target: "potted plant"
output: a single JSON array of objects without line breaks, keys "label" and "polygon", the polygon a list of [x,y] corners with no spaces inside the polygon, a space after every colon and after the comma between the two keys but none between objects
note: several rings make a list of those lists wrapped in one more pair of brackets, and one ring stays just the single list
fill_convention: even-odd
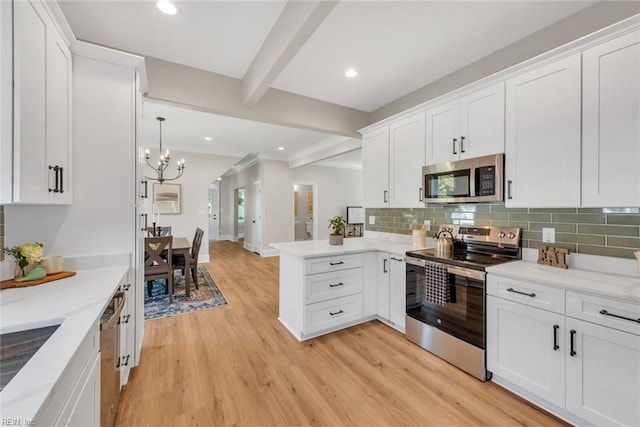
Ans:
[{"label": "potted plant", "polygon": [[333,232],[329,236],[329,243],[332,245],[343,245],[343,234],[345,226],[345,220],[340,214],[329,219],[329,228],[333,229]]}]

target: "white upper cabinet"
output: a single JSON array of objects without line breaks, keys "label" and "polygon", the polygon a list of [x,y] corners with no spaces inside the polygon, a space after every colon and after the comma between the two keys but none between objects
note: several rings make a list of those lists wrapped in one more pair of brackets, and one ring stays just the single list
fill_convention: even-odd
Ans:
[{"label": "white upper cabinet", "polygon": [[583,52],[583,132],[582,205],[593,207],[620,206],[640,206],[640,29],[587,50]]},{"label": "white upper cabinet", "polygon": [[504,126],[505,114],[504,83],[498,84],[478,91],[448,103],[426,110],[426,164],[435,164],[504,152]]},{"label": "white upper cabinet", "polygon": [[422,198],[422,168],[425,164],[425,116],[423,112],[389,125],[389,150],[390,154],[389,163],[389,185],[390,189],[389,202],[389,207],[423,207]]},{"label": "white upper cabinet", "polygon": [[580,207],[581,126],[581,55],[577,54],[535,69],[508,80],[506,84],[506,148],[505,153],[506,207]]},{"label": "white upper cabinet", "polygon": [[37,1],[13,2],[13,37],[14,57],[13,76],[14,92],[13,115],[13,183],[12,194],[2,194],[3,203],[69,204],[72,200],[70,167],[71,145],[71,55],[64,39],[59,33],[45,6]]},{"label": "white upper cabinet", "polygon": [[369,133],[363,134],[363,163],[365,186],[365,203],[366,207],[370,207],[379,208],[388,206],[389,180],[389,131],[388,127],[384,127]]}]

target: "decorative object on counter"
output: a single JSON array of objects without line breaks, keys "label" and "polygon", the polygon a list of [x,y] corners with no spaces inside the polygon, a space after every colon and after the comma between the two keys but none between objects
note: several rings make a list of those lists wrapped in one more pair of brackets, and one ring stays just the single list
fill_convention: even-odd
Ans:
[{"label": "decorative object on counter", "polygon": [[156,180],[162,185],[164,181],[172,181],[178,179],[183,175],[185,167],[185,163],[184,159],[177,162],[177,176],[170,178],[165,178],[164,173],[169,165],[171,159],[169,150],[166,150],[163,154],[162,141],[162,122],[166,119],[162,117],[156,117],[159,123],[159,149],[160,157],[156,167],[150,163],[150,153],[148,149],[145,150],[145,158],[148,167],[150,167],[156,173],[157,177],[147,177],[145,174],[145,179]]},{"label": "decorative object on counter", "polygon": [[183,276],[177,276],[174,285],[174,302],[170,305],[165,290],[165,285],[163,280],[154,280],[152,284],[151,296],[145,295],[144,306],[144,316],[145,320],[160,318],[194,311],[226,305],[227,301],[208,272],[205,267],[199,266],[197,272],[198,288],[191,290],[190,297],[186,299],[184,289],[185,281]]},{"label": "decorative object on counter", "polygon": [[329,234],[329,241],[330,245],[342,245],[344,242],[344,238],[343,234],[344,230],[346,224],[344,219],[340,214],[329,219],[329,228],[333,229],[333,233]]},{"label": "decorative object on counter", "polygon": [[0,282],[0,290],[12,288],[26,287],[38,285],[49,282],[74,276],[77,272],[65,271],[60,271],[60,272],[52,274],[47,275],[41,279],[28,281],[17,281],[13,279],[8,280]]},{"label": "decorative object on counter", "polygon": [[20,279],[24,277],[34,268],[35,264],[41,260],[43,249],[43,244],[37,242],[33,243],[26,243],[12,247],[12,248],[5,247],[3,250],[4,253],[13,257],[16,263],[14,274],[14,279]]},{"label": "decorative object on counter", "polygon": [[63,270],[63,261],[62,256],[54,255],[42,257],[41,261],[41,265],[46,271],[47,275],[58,273]]},{"label": "decorative object on counter", "polygon": [[436,235],[435,250],[435,255],[442,257],[447,258],[451,256],[453,249],[453,241],[454,239],[452,231],[448,229],[443,229]]},{"label": "decorative object on counter", "polygon": [[426,247],[426,225],[420,225],[414,222],[412,232],[412,246],[418,248],[422,248]]},{"label": "decorative object on counter", "polygon": [[47,272],[43,267],[39,265],[35,265],[29,272],[22,277],[14,280],[17,282],[27,282],[32,281],[39,280],[47,276]]},{"label": "decorative object on counter", "polygon": [[636,256],[638,264],[638,273],[640,277],[640,251],[635,251],[634,254]]},{"label": "decorative object on counter", "polygon": [[551,246],[538,246],[538,258],[537,263],[540,264],[547,265],[559,268],[568,269],[568,266],[566,262],[566,256],[571,252],[565,248],[559,248]]}]

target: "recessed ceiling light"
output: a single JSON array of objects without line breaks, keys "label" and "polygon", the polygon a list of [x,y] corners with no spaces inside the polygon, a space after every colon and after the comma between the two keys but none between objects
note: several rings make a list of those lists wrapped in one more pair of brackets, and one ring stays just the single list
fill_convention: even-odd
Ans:
[{"label": "recessed ceiling light", "polygon": [[217,181],[221,181],[222,179],[223,178],[219,177],[218,176]]},{"label": "recessed ceiling light", "polygon": [[357,77],[358,73],[355,69],[351,68],[345,72],[345,76],[349,78]]},{"label": "recessed ceiling light", "polygon": [[283,151],[286,149],[283,147],[278,147],[278,150]]},{"label": "recessed ceiling light", "polygon": [[161,0],[156,3],[158,9],[164,13],[169,15],[173,15],[177,13],[177,9],[173,3],[167,0]]},{"label": "recessed ceiling light", "polygon": [[205,140],[210,141],[212,140],[212,137],[204,137]]}]

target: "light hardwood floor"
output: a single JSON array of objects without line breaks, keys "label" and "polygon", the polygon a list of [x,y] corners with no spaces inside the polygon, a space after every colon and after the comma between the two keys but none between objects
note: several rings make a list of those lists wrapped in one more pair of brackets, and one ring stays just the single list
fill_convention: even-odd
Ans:
[{"label": "light hardwood floor", "polygon": [[379,322],[374,321],[301,343],[288,333],[278,321],[278,258],[262,258],[243,249],[240,243],[216,242],[209,245],[212,262],[205,265],[229,302],[226,306],[145,322],[145,336],[140,366],[133,370],[128,384],[122,392],[116,426],[287,426],[291,425],[422,426],[459,426],[564,425],[560,421],[538,410],[491,382],[481,382],[407,341],[403,335]]}]

